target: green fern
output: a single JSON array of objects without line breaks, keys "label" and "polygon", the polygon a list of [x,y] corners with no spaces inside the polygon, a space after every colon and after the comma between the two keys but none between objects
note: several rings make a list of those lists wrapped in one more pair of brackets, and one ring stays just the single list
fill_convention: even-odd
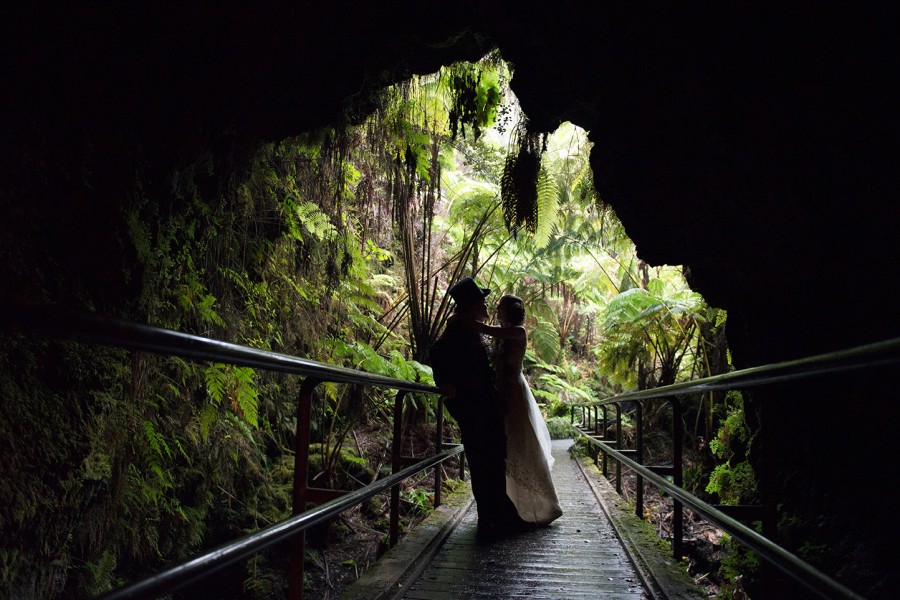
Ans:
[{"label": "green fern", "polygon": [[538,319],[537,326],[532,329],[530,336],[532,346],[538,356],[545,362],[552,363],[557,361],[561,351],[559,333],[554,325],[548,321],[542,319]]},{"label": "green fern", "polygon": [[[254,427],[258,426],[258,394],[254,380],[254,370],[249,367],[238,367],[214,362],[205,369],[204,376],[207,391],[216,406],[226,397],[231,399],[230,409],[236,414],[242,415],[245,420]],[[201,435],[205,441],[208,435],[210,423],[208,419],[210,414],[215,414],[205,409],[201,416]]]},{"label": "green fern", "polygon": [[204,374],[207,391],[211,399],[218,405],[225,396],[226,380],[225,365],[222,363],[214,363],[206,368]]},{"label": "green fern", "polygon": [[199,430],[201,438],[204,443],[208,441],[210,430],[213,424],[216,421],[218,412],[215,405],[206,403],[202,408],[199,419]]},{"label": "green fern", "polygon": [[287,210],[286,221],[290,235],[299,241],[304,242],[303,230],[319,241],[333,241],[337,236],[337,229],[333,224],[327,214],[321,211],[318,205],[312,202],[295,203],[290,197],[286,197],[283,202]]},{"label": "green fern", "polygon": [[557,395],[545,390],[534,388],[532,392],[536,399],[540,399],[544,400],[548,403],[558,402],[559,400]]},{"label": "green fern", "polygon": [[559,202],[560,189],[555,178],[548,170],[542,168],[539,173],[537,187],[537,212],[538,216],[537,223],[534,233],[534,243],[537,249],[546,247],[551,239],[551,235],[558,220]]},{"label": "green fern", "polygon": [[156,456],[162,459],[172,459],[172,452],[161,433],[157,432],[152,421],[147,420],[144,423],[145,438]]},{"label": "green fern", "polygon": [[568,382],[553,374],[543,374],[537,378],[541,383],[557,389],[570,399],[585,401],[591,401],[595,399],[592,394]]},{"label": "green fern", "polygon": [[232,372],[234,376],[236,385],[235,388],[234,400],[232,408],[237,412],[243,416],[247,423],[255,427],[258,427],[258,393],[254,381],[255,370],[249,367],[233,367]]}]

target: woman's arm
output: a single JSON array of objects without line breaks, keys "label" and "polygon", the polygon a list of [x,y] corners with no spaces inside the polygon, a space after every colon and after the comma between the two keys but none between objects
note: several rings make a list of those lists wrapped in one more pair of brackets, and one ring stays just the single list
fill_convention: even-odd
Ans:
[{"label": "woman's arm", "polygon": [[474,321],[474,328],[478,333],[492,337],[503,339],[513,339],[524,340],[526,337],[526,332],[524,327],[520,326],[500,327],[488,325],[479,321]]}]

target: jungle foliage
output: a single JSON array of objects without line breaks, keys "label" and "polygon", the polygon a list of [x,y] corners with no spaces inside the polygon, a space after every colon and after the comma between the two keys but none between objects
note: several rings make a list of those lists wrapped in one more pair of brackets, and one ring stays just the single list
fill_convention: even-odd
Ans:
[{"label": "jungle foliage", "polygon": [[[647,265],[593,185],[587,133],[566,122],[555,132],[530,132],[508,86],[513,73],[497,53],[476,64],[461,63],[382,91],[367,114],[351,114],[347,124],[260,146],[250,165],[237,172],[217,172],[218,163],[205,155],[170,177],[164,190],[136,179],[117,231],[138,269],[121,275],[139,290],[121,313],[150,324],[428,384],[427,350],[449,317],[448,284],[470,274],[500,294],[513,292],[525,299],[530,343],[525,367],[536,396],[562,436],[569,404],[726,371],[725,315],[690,290],[680,267]],[[289,516],[298,378],[249,369],[9,336],[0,345],[3,387],[0,486],[0,590],[27,597],[85,597],[156,571],[224,541]],[[312,478],[318,486],[348,487],[378,476],[378,456],[363,454],[355,433],[363,430],[388,439],[391,393],[334,384],[322,386],[314,405]],[[715,440],[720,463],[706,489],[727,501],[743,499],[753,488],[738,447],[745,447],[740,410],[712,394],[695,405],[694,436]],[[266,597],[280,589],[285,558],[275,553],[248,561],[237,583],[249,597]],[[410,428],[432,418],[434,397],[410,397]],[[427,509],[422,490],[412,486],[404,492],[411,520]],[[373,528],[386,526],[374,507]]]}]

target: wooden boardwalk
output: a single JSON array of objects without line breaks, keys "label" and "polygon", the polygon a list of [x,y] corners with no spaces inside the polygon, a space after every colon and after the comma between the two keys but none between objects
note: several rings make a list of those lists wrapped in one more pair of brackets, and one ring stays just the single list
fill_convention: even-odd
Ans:
[{"label": "wooden boardwalk", "polygon": [[602,511],[577,463],[566,452],[572,440],[554,441],[553,450],[555,461],[552,473],[564,515],[550,526],[499,541],[484,543],[475,540],[476,519],[475,508],[471,507],[443,544],[427,567],[405,590],[401,597],[410,600],[433,600],[479,598],[575,599],[648,600],[652,597],[643,587],[639,576],[605,515]]}]

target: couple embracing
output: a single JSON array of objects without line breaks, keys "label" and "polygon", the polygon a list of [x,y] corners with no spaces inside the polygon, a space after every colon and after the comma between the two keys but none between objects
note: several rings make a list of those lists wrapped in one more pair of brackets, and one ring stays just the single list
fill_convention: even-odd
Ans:
[{"label": "couple embracing", "polygon": [[[469,464],[472,488],[477,508],[479,538],[488,539],[548,524],[562,514],[550,474],[552,463],[549,432],[521,370],[526,347],[525,312],[523,301],[515,296],[503,296],[497,306],[498,328],[486,325],[489,289],[479,287],[471,277],[465,277],[449,289],[449,293],[455,302],[455,309],[442,334],[430,350],[430,358],[436,383],[446,397],[445,405],[458,424]],[[485,345],[482,335],[494,338],[491,352]]]}]

